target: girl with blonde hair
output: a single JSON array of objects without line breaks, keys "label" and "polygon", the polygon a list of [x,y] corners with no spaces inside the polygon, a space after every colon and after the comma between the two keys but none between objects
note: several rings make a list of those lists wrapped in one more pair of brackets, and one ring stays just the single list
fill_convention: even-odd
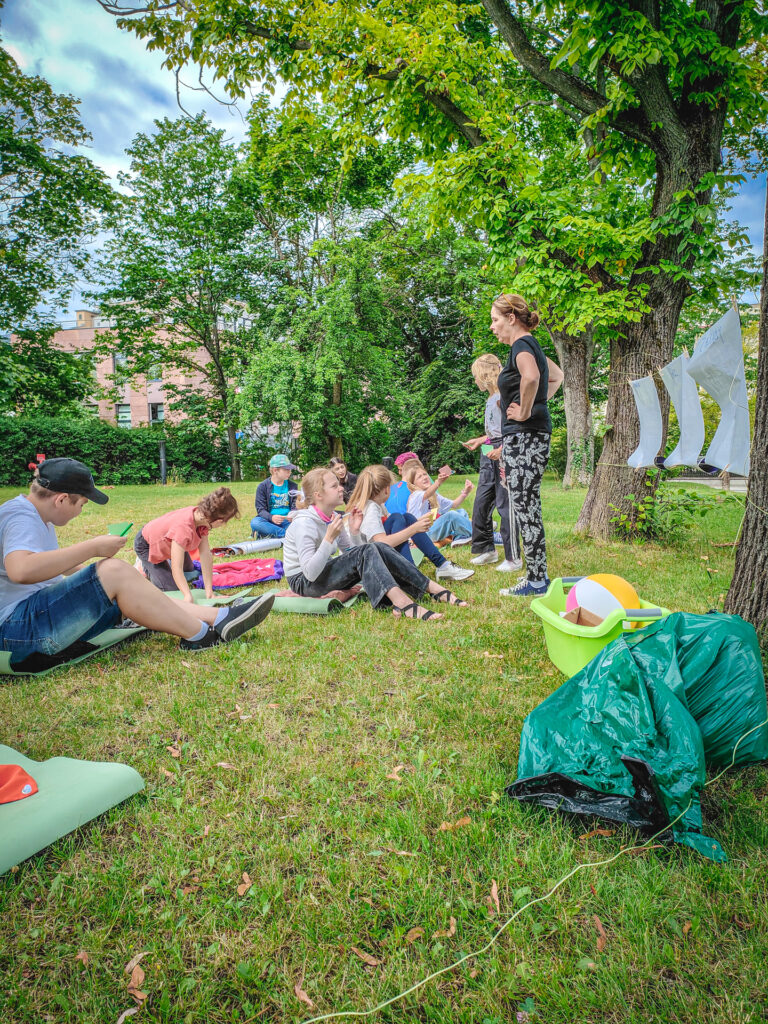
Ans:
[{"label": "girl with blonde hair", "polygon": [[388,513],[385,506],[393,479],[389,470],[382,465],[373,465],[363,469],[358,476],[358,482],[350,498],[349,507],[357,507],[363,511],[361,534],[365,540],[388,545],[394,548],[405,558],[412,562],[409,543],[410,539],[435,566],[437,579],[462,580],[474,575],[474,570],[465,569],[446,559],[436,547],[427,533],[435,518],[428,512],[418,518],[409,513]]},{"label": "girl with blonde hair", "polygon": [[320,597],[332,590],[345,590],[361,583],[373,607],[392,605],[395,616],[422,620],[441,619],[442,615],[426,609],[417,602],[427,593],[435,600],[452,604],[465,605],[457,597],[428,579],[408,560],[388,544],[366,542],[361,535],[363,513],[351,499],[348,513],[343,516],[335,511],[343,496],[343,485],[330,469],[314,469],[305,475],[302,481],[303,498],[299,500],[300,509],[284,539],[284,572],[292,591],[302,596]]},{"label": "girl with blonde hair", "polygon": [[500,472],[502,414],[497,380],[502,369],[501,361],[494,354],[486,354],[477,358],[472,364],[471,371],[477,387],[488,394],[484,418],[485,434],[461,443],[470,451],[481,449],[478,484],[472,514],[472,564],[480,565],[497,563],[499,557],[494,543],[493,520],[493,508],[497,509],[501,522],[500,532],[504,551],[504,560],[496,569],[503,572],[518,570],[522,567],[522,560],[513,550],[510,534],[510,513],[509,496]]}]

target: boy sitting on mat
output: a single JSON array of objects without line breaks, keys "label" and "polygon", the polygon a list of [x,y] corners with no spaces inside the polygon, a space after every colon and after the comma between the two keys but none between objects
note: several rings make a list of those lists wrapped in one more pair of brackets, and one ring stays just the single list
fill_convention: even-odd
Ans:
[{"label": "boy sitting on mat", "polygon": [[[11,652],[11,667],[19,669],[26,659],[40,654],[54,658],[78,642],[87,641],[127,618],[146,628],[179,636],[183,650],[196,651],[235,639],[265,619],[274,600],[270,595],[225,609],[185,604],[172,599],[152,585],[129,564],[114,557],[126,539],[106,534],[60,549],[55,530],[76,518],[89,499],[101,505],[108,503],[108,496],[96,488],[90,471],[81,461],[56,457],[39,464],[27,495],[20,495],[0,505],[0,649]],[[82,563],[94,557],[100,560],[84,567]]]},{"label": "boy sitting on mat", "polygon": [[256,491],[255,502],[257,514],[251,521],[252,537],[284,537],[293,516],[299,491],[298,484],[290,478],[292,471],[297,469],[284,454],[277,454],[269,460],[270,477],[259,484]]},{"label": "boy sitting on mat", "polygon": [[219,487],[194,506],[172,511],[151,521],[139,530],[134,541],[134,549],[147,579],[162,591],[179,590],[187,603],[193,600],[185,573],[195,571],[190,552],[199,549],[199,557],[206,598],[213,597],[213,560],[208,538],[208,532],[224,525],[239,514],[238,503],[227,487]]}]

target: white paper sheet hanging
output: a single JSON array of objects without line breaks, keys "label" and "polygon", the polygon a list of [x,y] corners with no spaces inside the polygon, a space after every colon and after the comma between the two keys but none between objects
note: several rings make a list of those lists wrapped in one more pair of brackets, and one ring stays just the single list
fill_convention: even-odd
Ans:
[{"label": "white paper sheet hanging", "polygon": [[687,373],[711,395],[721,409],[721,420],[705,456],[705,461],[716,468],[736,474],[749,475],[750,426],[739,317],[735,309],[731,309],[699,339],[687,367]]},{"label": "white paper sheet hanging", "polygon": [[652,376],[630,381],[639,419],[640,432],[639,445],[626,461],[633,468],[652,467],[656,456],[662,444],[663,431],[661,410],[655,383]]},{"label": "white paper sheet hanging", "polygon": [[690,360],[687,354],[682,354],[660,369],[660,374],[670,396],[676,415],[680,431],[680,437],[677,445],[664,461],[665,468],[672,468],[681,465],[696,466],[705,438],[705,429],[702,411],[696,383],[687,372],[687,367]]}]

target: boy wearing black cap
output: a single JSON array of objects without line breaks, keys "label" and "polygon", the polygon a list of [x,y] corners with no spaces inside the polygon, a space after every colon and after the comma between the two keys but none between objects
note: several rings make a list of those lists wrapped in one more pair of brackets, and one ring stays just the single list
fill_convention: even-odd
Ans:
[{"label": "boy wearing black cap", "polygon": [[[86,641],[127,618],[147,628],[180,636],[182,649],[196,651],[236,638],[263,620],[271,608],[273,597],[247,601],[227,610],[179,603],[155,588],[129,564],[114,557],[126,539],[106,534],[60,549],[55,528],[64,526],[78,515],[88,500],[104,505],[109,497],[96,488],[89,468],[76,460],[58,457],[39,464],[28,495],[21,495],[0,505],[0,649],[11,652],[11,666],[20,671],[26,659],[40,654],[55,657],[77,642]],[[83,563],[94,557],[100,560],[83,568]]]}]

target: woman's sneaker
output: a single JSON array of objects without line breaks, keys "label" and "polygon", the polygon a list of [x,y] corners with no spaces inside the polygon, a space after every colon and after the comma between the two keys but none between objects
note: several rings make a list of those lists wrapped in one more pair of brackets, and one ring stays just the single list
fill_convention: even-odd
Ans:
[{"label": "woman's sneaker", "polygon": [[497,572],[506,572],[517,571],[522,568],[522,559],[518,558],[519,559],[505,559],[496,569]]},{"label": "woman's sneaker", "polygon": [[464,580],[474,575],[474,570],[462,568],[454,563],[447,561],[436,570],[436,579],[448,579],[456,581]]},{"label": "woman's sneaker", "polygon": [[513,587],[505,588],[501,588],[499,592],[501,596],[510,597],[531,597],[542,596],[546,593],[551,581],[547,579],[538,585],[531,584],[526,577]]},{"label": "woman's sneaker", "polygon": [[495,551],[488,551],[480,554],[470,559],[470,563],[474,565],[478,565],[493,564],[498,561],[499,557],[498,553]]}]

